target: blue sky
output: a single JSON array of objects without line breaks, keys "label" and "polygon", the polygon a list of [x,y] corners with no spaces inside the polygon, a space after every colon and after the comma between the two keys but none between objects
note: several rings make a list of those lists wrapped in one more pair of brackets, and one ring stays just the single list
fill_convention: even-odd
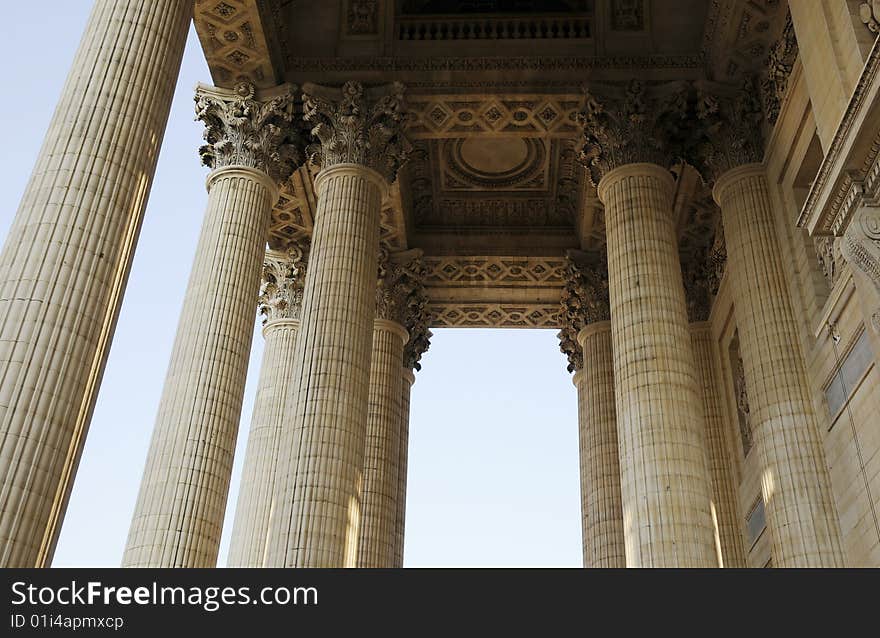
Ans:
[{"label": "blue sky", "polygon": [[[581,566],[576,394],[553,330],[437,330],[412,393],[405,566]],[[195,33],[191,32],[138,248],[93,419],[54,560],[56,566],[117,566],[121,559],[206,202],[205,175],[197,156],[203,128],[193,120],[192,94],[196,81],[211,82]],[[10,28],[0,42],[2,58],[16,62],[7,65],[7,99],[0,102],[6,144],[0,158],[0,238],[5,240],[91,8],[91,0],[53,2],[52,11],[36,11],[29,3],[11,3],[4,13]],[[219,565],[224,565],[262,350],[262,339],[257,332],[254,341]]]}]

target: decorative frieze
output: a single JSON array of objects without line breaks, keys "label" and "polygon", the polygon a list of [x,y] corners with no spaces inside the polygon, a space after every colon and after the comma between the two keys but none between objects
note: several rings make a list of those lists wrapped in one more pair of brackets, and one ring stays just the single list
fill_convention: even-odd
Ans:
[{"label": "decorative frieze", "polygon": [[466,258],[451,256],[425,258],[426,271],[426,283],[435,286],[447,286],[485,284],[502,284],[506,286],[540,286],[557,287],[561,286],[566,275],[567,263],[565,259],[530,257],[481,256]]},{"label": "decorative frieze", "polygon": [[788,80],[798,55],[798,46],[791,16],[788,14],[781,36],[771,49],[768,57],[766,75],[761,84],[764,109],[764,114],[769,124],[773,125],[778,118],[781,104],[787,90]]},{"label": "decorative frieze", "polygon": [[633,80],[624,88],[616,86],[591,87],[586,91],[584,108],[578,115],[578,122],[582,129],[583,143],[579,159],[587,170],[592,183],[596,186],[606,173],[617,167],[636,162],[651,162],[665,167],[669,165],[676,151],[676,141],[687,116],[687,96],[681,84],[675,83],[654,87],[649,92],[642,81]]},{"label": "decorative frieze", "polygon": [[324,169],[340,164],[359,164],[377,171],[390,182],[394,182],[398,170],[405,161],[409,151],[409,144],[404,134],[407,118],[403,84],[397,83],[381,87],[365,88],[360,82],[347,82],[340,88],[306,84],[303,88],[304,119],[312,126],[312,133],[320,142],[308,147],[307,151],[310,161]]},{"label": "decorative frieze", "polygon": [[746,164],[762,162],[764,152],[764,141],[762,136],[763,108],[757,97],[759,93],[753,78],[748,78],[740,89],[731,96],[712,94],[705,91],[698,91],[696,103],[696,116],[700,123],[687,145],[688,161],[700,171],[707,182],[712,182],[729,170]]},{"label": "decorative frieze", "polygon": [[559,315],[560,329],[558,335],[561,350],[569,359],[568,371],[582,370],[583,364],[583,354],[577,340],[578,332],[587,325],[597,322],[610,320],[610,313],[607,263],[604,255],[588,255],[579,251],[569,251],[567,255],[566,282],[562,292]]},{"label": "decorative frieze", "polygon": [[294,121],[294,85],[284,85],[273,90],[257,93],[253,85],[247,82],[239,82],[232,90],[220,89],[201,84],[197,86],[195,98],[196,119],[205,123],[205,143],[199,150],[203,164],[213,169],[231,166],[244,166],[257,169],[265,173],[278,184],[287,180],[302,161],[300,136]]},{"label": "decorative frieze", "polygon": [[299,319],[302,301],[307,259],[306,254],[298,247],[294,246],[285,252],[268,250],[264,260],[262,282],[259,295],[259,313],[263,318],[263,324],[282,319]]},{"label": "decorative frieze", "polygon": [[559,304],[533,303],[435,303],[431,302],[428,307],[431,319],[430,323],[431,327],[446,328],[468,327],[473,328],[559,328]]}]

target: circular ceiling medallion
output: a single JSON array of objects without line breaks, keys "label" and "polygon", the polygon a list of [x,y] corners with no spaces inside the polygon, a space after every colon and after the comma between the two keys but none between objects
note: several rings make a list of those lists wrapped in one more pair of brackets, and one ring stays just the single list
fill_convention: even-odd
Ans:
[{"label": "circular ceiling medallion", "polygon": [[546,152],[544,144],[540,139],[511,137],[473,137],[449,141],[445,146],[446,166],[453,177],[472,186],[496,188],[515,187],[520,184],[531,183],[543,172]]}]

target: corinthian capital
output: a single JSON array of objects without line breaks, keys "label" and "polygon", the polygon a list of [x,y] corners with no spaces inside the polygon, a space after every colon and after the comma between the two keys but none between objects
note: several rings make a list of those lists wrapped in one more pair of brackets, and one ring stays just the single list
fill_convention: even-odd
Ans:
[{"label": "corinthian capital", "polygon": [[747,164],[762,162],[764,149],[762,133],[763,109],[759,98],[760,92],[753,78],[748,78],[740,90],[731,96],[702,90],[698,91],[696,103],[696,116],[700,123],[688,145],[687,160],[700,171],[707,182],[713,182],[730,169]]},{"label": "corinthian capital", "polygon": [[383,248],[380,252],[379,269],[379,279],[377,289],[377,318],[392,320],[402,325],[410,335],[404,349],[404,368],[421,370],[420,358],[429,347],[432,334],[429,329],[429,316],[427,310],[428,299],[425,291],[424,280],[427,270],[422,259],[423,252],[418,249],[392,253]]},{"label": "corinthian capital", "polygon": [[257,94],[253,86],[246,82],[239,82],[232,91],[200,84],[196,87],[196,118],[205,124],[204,138],[206,142],[199,151],[203,164],[213,169],[236,165],[254,168],[265,173],[278,184],[287,179],[302,161],[299,131],[294,123],[294,85],[286,85]]},{"label": "corinthian capital", "polygon": [[424,268],[421,258],[423,251],[415,250],[391,253],[383,247],[380,251],[376,299],[376,318],[393,321],[406,327],[411,305],[418,302],[418,297],[423,288],[422,279]]},{"label": "corinthian capital", "polygon": [[562,352],[567,355],[569,362],[568,371],[581,370],[583,366],[583,354],[577,340],[578,332],[591,323],[610,320],[610,309],[607,264],[605,255],[589,255],[580,251],[569,251],[566,256],[567,265],[565,286],[562,293],[560,315],[561,330],[558,335]]},{"label": "corinthian capital", "polygon": [[270,250],[266,252],[263,268],[263,279],[259,296],[259,312],[263,317],[263,324],[280,319],[299,319],[301,308],[306,268],[306,256],[299,247],[291,247],[288,251],[284,252]]},{"label": "corinthian capital", "polygon": [[320,142],[308,148],[309,160],[323,168],[339,164],[350,163],[363,165],[379,172],[390,182],[394,181],[398,170],[406,159],[410,146],[404,134],[407,119],[403,85],[399,83],[367,89],[358,82],[347,82],[340,89],[310,84],[303,85],[304,118],[312,127],[312,133]]},{"label": "corinthian capital", "polygon": [[579,159],[588,171],[592,184],[597,186],[602,177],[612,169],[631,163],[648,162],[667,167],[673,159],[687,113],[687,97],[680,83],[667,84],[647,90],[641,81],[633,80],[626,87],[612,86],[592,87],[585,92],[585,105],[577,119],[583,131],[583,144]]}]

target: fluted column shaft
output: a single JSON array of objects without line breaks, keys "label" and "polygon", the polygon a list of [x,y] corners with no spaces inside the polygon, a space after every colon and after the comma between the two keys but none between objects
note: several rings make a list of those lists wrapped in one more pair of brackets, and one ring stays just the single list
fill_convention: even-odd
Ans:
[{"label": "fluted column shaft", "polygon": [[576,372],[573,379],[578,395],[583,547],[584,568],[622,568],[626,565],[620,485],[620,473],[614,388],[611,322],[604,321],[588,325],[578,333],[578,339],[583,355],[583,369]]},{"label": "fluted column shaft", "polygon": [[728,254],[728,265],[743,362],[754,436],[762,467],[762,489],[768,525],[772,535],[774,565],[781,567],[830,567],[843,565],[839,526],[832,498],[829,475],[815,417],[810,401],[806,375],[798,346],[797,329],[786,286],[773,220],[768,188],[762,164],[749,164],[728,171],[718,179],[714,189],[715,200],[721,208]]},{"label": "fluted column shaft", "polygon": [[701,393],[705,426],[705,441],[709,470],[712,481],[712,516],[717,535],[716,542],[719,565],[726,568],[745,568],[746,564],[736,494],[729,455],[724,433],[725,424],[712,344],[711,325],[707,322],[700,321],[689,324]]},{"label": "fluted column shaft", "polygon": [[279,442],[282,429],[289,416],[286,410],[287,389],[290,382],[294,348],[300,321],[293,319],[277,319],[266,324],[262,331],[265,339],[263,357],[244,462],[227,563],[228,567],[260,567],[264,565],[267,533],[271,511],[275,501],[276,480],[276,466],[280,447]]},{"label": "fluted column shaft", "polygon": [[374,323],[367,425],[361,510],[360,537],[357,566],[367,568],[382,568],[399,567],[397,553],[397,528],[402,414],[403,377],[400,373],[403,362],[404,346],[408,338],[407,331],[399,323],[378,318]]},{"label": "fluted column shaft", "polygon": [[278,192],[276,186],[261,170],[237,166],[216,169],[208,178],[209,199],[190,279],[123,561],[123,566],[184,567],[214,567],[217,559],[252,338],[253,314],[271,209]]},{"label": "fluted column shaft", "polygon": [[398,481],[396,502],[397,506],[395,530],[396,541],[395,548],[395,567],[403,567],[405,534],[406,499],[407,493],[408,451],[411,389],[416,377],[411,369],[404,367],[403,372],[401,399],[400,441],[398,463]]},{"label": "fluted column shaft", "polygon": [[359,500],[365,444],[379,239],[380,203],[387,181],[372,169],[356,164],[336,164],[320,172],[316,180],[318,199],[310,260],[303,297],[300,333],[295,346],[291,390],[290,419],[279,459],[279,480],[284,480],[283,507],[277,507],[270,524],[267,566],[314,567],[339,567],[356,565],[361,505]]},{"label": "fluted column shaft", "polygon": [[192,13],[193,0],[171,0],[162,4],[128,0],[98,0],[95,4],[29,182],[0,257],[0,567],[46,566],[50,563],[97,394],[162,141]]},{"label": "fluted column shaft", "polygon": [[620,451],[621,487],[627,567],[692,567],[717,565],[710,509],[710,490],[702,444],[700,404],[671,208],[674,181],[668,171],[655,164],[626,164],[605,174],[599,185],[598,194],[605,207],[617,420]]}]

